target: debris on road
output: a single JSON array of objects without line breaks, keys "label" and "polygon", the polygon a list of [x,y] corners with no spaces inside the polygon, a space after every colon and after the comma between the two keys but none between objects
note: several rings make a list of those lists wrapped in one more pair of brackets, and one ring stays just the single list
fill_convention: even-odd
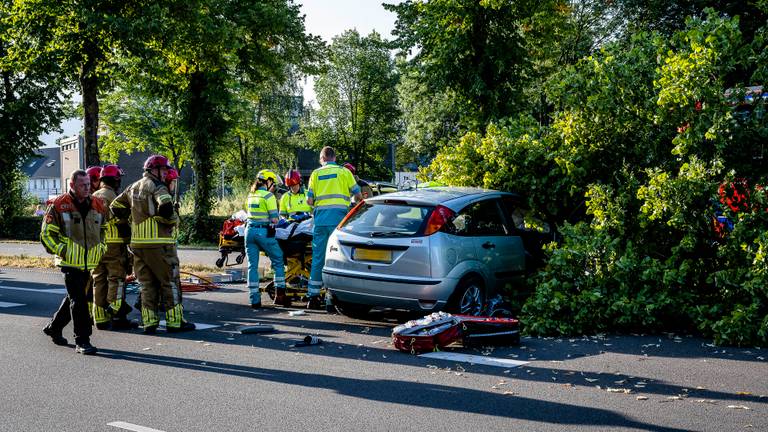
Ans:
[{"label": "debris on road", "polygon": [[306,346],[319,345],[323,342],[319,337],[311,335],[306,335],[303,340],[292,345],[289,347],[302,347]]},{"label": "debris on road", "polygon": [[248,334],[263,333],[270,332],[274,331],[274,327],[272,325],[262,324],[258,324],[254,325],[239,326],[238,330],[240,334]]},{"label": "debris on road", "polygon": [[302,316],[306,315],[306,312],[302,310],[298,310],[294,311],[290,311],[288,315],[292,317],[297,316]]},{"label": "debris on road", "polygon": [[728,405],[727,408],[732,409],[746,410],[750,410],[750,408],[746,406],[742,405]]},{"label": "debris on road", "polygon": [[637,395],[636,400],[645,401],[643,400],[648,400],[648,397],[646,396],[638,396]]}]

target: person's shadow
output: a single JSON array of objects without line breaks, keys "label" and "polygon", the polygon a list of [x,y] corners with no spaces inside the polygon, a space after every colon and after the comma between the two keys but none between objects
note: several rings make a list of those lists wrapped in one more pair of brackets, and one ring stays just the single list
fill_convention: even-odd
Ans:
[{"label": "person's shadow", "polygon": [[117,361],[127,361],[220,374],[306,387],[332,390],[341,395],[381,402],[470,413],[555,424],[635,428],[644,430],[665,431],[682,431],[682,429],[670,428],[640,422],[613,411],[567,404],[511,395],[499,394],[471,389],[432,384],[387,379],[371,380],[263,368],[213,362],[202,363],[198,360],[106,349],[100,349],[100,356]]}]

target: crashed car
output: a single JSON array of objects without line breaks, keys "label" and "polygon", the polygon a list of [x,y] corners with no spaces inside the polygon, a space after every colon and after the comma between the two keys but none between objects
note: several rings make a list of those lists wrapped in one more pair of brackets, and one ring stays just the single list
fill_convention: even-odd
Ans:
[{"label": "crashed car", "polygon": [[375,306],[422,312],[446,311],[468,315],[480,315],[488,301],[506,285],[519,284],[527,272],[539,265],[542,259],[541,245],[553,238],[547,224],[528,218],[518,194],[477,188],[436,187],[395,192],[370,198],[357,205],[340,224],[329,239],[323,275],[324,284],[330,291],[334,303],[341,312],[350,316],[362,316]]}]

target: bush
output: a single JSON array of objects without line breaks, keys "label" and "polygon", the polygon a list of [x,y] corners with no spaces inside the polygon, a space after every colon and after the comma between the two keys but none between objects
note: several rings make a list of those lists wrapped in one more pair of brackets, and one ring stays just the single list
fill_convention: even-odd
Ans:
[{"label": "bush", "polygon": [[4,225],[4,230],[0,233],[0,237],[13,240],[39,241],[42,221],[42,217],[30,216],[20,216],[12,219],[12,223]]},{"label": "bush", "polygon": [[[229,218],[228,216],[208,216],[205,220],[205,229],[201,236],[206,239],[209,239],[211,244],[218,244],[218,234],[225,220]],[[190,240],[192,232],[193,220],[192,215],[182,215],[180,219],[178,240],[180,244],[191,244]]]}]

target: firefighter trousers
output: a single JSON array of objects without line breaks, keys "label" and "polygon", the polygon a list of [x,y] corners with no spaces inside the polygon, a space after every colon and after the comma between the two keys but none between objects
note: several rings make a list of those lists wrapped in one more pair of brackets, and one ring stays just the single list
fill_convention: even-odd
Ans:
[{"label": "firefighter trousers", "polygon": [[92,326],[88,311],[88,300],[86,291],[88,288],[88,282],[90,278],[90,272],[81,270],[68,268],[61,268],[64,275],[67,294],[60,306],[47,326],[54,332],[60,334],[63,329],[71,320],[74,328],[75,344],[80,345],[90,341],[90,337],[92,333]]},{"label": "firefighter trousers", "polygon": [[108,322],[113,318],[117,318],[122,308],[123,313],[127,309],[123,305],[125,301],[125,280],[128,255],[127,245],[120,243],[108,243],[106,251],[99,264],[93,272],[93,316],[95,324]]},{"label": "firefighter trousers", "polygon": [[149,248],[134,248],[134,269],[137,277],[142,286],[141,296],[142,320],[145,327],[159,325],[159,318],[158,311],[161,299],[165,309],[167,327],[180,327],[183,321],[183,311],[181,301],[181,291],[178,282],[180,278],[179,273],[179,264],[175,245],[169,244],[164,246]]}]

